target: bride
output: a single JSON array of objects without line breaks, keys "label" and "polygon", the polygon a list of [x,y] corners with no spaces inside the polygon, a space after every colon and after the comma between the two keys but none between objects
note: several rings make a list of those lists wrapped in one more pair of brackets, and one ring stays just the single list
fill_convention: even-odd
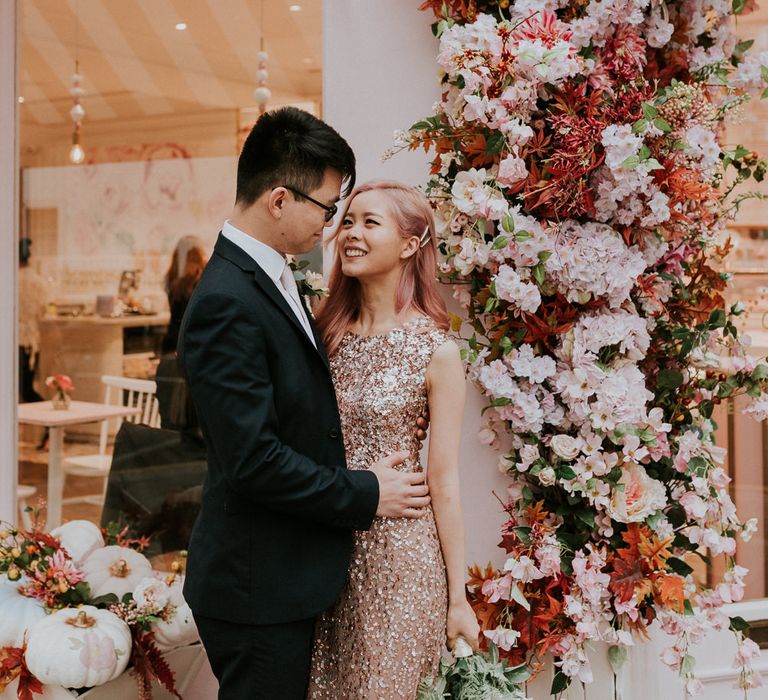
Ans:
[{"label": "bride", "polygon": [[[414,698],[421,678],[435,672],[445,642],[451,649],[460,636],[476,648],[480,628],[465,595],[464,533],[457,464],[466,383],[457,345],[447,336],[448,316],[436,284],[437,259],[433,217],[427,198],[417,189],[397,182],[377,181],[358,186],[351,195],[335,238],[336,250],[329,297],[317,313],[317,325],[330,354],[349,469],[363,469],[391,451],[407,450],[412,454],[400,467],[409,471],[425,471],[432,501],[416,519],[376,518],[370,531],[356,531],[347,584],[335,606],[320,618],[317,625],[308,698],[333,700],[359,698],[382,700]],[[412,426],[427,405],[432,420],[426,470],[422,467]]]}]

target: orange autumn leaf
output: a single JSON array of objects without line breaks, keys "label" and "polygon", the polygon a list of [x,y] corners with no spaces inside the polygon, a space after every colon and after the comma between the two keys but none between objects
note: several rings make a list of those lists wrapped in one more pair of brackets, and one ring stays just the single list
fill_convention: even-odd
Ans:
[{"label": "orange autumn leaf", "polygon": [[493,566],[489,562],[484,571],[476,564],[468,568],[469,579],[466,585],[471,590],[475,590],[479,592],[486,580],[494,579],[496,576],[496,572]]},{"label": "orange autumn leaf", "polygon": [[622,534],[622,538],[629,546],[627,549],[633,554],[637,554],[641,536],[641,526],[636,523],[630,523]]},{"label": "orange autumn leaf", "polygon": [[549,513],[544,507],[544,500],[539,500],[534,504],[526,508],[525,512],[529,522],[532,526],[535,523],[541,523],[548,517]]},{"label": "orange autumn leaf", "polygon": [[495,604],[488,603],[484,601],[473,601],[471,605],[482,630],[489,630],[497,627],[500,612],[499,607]]},{"label": "orange autumn leaf", "polygon": [[657,602],[679,613],[683,613],[684,607],[685,596],[684,589],[685,579],[679,575],[673,574],[656,574],[653,580],[655,595]]},{"label": "orange autumn leaf", "polygon": [[23,658],[23,649],[14,647],[4,647],[0,649],[0,693],[14,680],[20,675]]},{"label": "orange autumn leaf", "polygon": [[674,536],[660,540],[656,534],[647,535],[641,531],[638,547],[639,554],[651,565],[651,568],[656,570],[665,569],[667,560],[672,554],[669,548],[674,540]]}]

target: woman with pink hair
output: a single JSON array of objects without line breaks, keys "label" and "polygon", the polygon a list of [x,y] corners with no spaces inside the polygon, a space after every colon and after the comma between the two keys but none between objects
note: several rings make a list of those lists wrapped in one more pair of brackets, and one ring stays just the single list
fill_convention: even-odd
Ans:
[{"label": "woman with pink hair", "polygon": [[[364,469],[381,456],[400,449],[412,453],[400,468],[425,473],[432,501],[416,518],[376,518],[369,531],[355,531],[348,581],[336,605],[321,617],[317,626],[308,696],[311,700],[348,698],[413,699],[422,677],[435,673],[446,640],[451,649],[460,637],[477,649],[479,626],[465,595],[464,531],[458,480],[458,455],[466,383],[458,347],[448,334],[448,313],[436,287],[437,257],[433,216],[428,201],[418,189],[397,182],[377,181],[358,186],[351,194],[335,236],[335,259],[330,279],[330,295],[317,313],[317,326],[328,349],[342,425],[348,468]],[[422,467],[413,424],[426,407],[432,417],[426,470]]]}]

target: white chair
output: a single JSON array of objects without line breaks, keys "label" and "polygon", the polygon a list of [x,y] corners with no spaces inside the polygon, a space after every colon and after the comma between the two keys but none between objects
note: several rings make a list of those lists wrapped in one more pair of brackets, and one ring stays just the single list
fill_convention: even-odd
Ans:
[{"label": "white chair", "polygon": [[[105,387],[105,405],[122,405],[141,409],[139,414],[125,418],[116,418],[118,428],[123,420],[156,428],[160,427],[159,405],[156,396],[156,381],[117,376],[104,375],[101,380]],[[77,503],[87,503],[95,505],[103,505],[112,456],[107,453],[110,419],[102,421],[100,433],[98,453],[66,458],[63,463],[63,471],[65,479],[67,475],[90,477],[101,477],[104,481],[104,485],[101,493],[64,499],[62,504]]]},{"label": "white chair", "polygon": [[30,507],[29,499],[33,498],[37,493],[37,489],[33,486],[29,485],[19,484],[17,487],[17,502],[22,529],[31,530],[32,526],[32,520],[30,514],[26,509]]}]

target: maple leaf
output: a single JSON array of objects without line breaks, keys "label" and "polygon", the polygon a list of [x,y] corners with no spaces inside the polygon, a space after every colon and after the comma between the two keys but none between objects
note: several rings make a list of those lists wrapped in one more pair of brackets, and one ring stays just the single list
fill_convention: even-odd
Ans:
[{"label": "maple leaf", "polygon": [[29,671],[24,658],[26,643],[21,647],[4,647],[0,649],[0,693],[13,681],[18,678],[17,700],[33,700],[33,694],[43,694],[43,688],[41,682]]},{"label": "maple leaf", "polygon": [[610,573],[611,581],[609,585],[610,590],[618,596],[621,602],[629,602],[635,594],[636,588],[644,587],[645,577],[639,559],[626,549],[620,551],[620,556],[615,558],[613,562],[613,572]]},{"label": "maple leaf", "polygon": [[665,574],[661,573],[654,576],[653,582],[656,600],[663,605],[679,613],[683,613],[684,607],[685,596],[684,589],[685,579],[679,575],[673,574]]},{"label": "maple leaf", "polygon": [[17,694],[18,700],[33,700],[33,694],[37,694],[41,695],[44,693],[42,683],[34,676],[33,676],[27,667],[25,661],[22,664]]},{"label": "maple leaf", "polygon": [[482,630],[486,630],[493,629],[498,626],[498,621],[500,614],[500,609],[499,604],[489,603],[484,600],[475,600],[470,603],[476,616]]},{"label": "maple leaf", "polygon": [[0,693],[16,678],[20,675],[23,658],[23,649],[21,648],[7,646],[0,648]]},{"label": "maple leaf", "polygon": [[468,568],[469,579],[466,585],[472,591],[479,591],[486,580],[497,578],[497,573],[493,566],[489,563],[486,567],[484,571],[476,564]]},{"label": "maple leaf", "polygon": [[674,536],[660,540],[656,534],[647,535],[641,531],[638,547],[639,554],[650,564],[653,569],[666,569],[666,561],[672,554],[669,548],[674,540]]},{"label": "maple leaf", "polygon": [[175,687],[175,675],[168,665],[162,653],[155,644],[153,634],[145,632],[140,629],[136,629],[133,634],[133,640],[131,660],[133,671],[137,681],[139,700],[152,700],[152,682],[155,678],[169,693],[180,700],[182,700]]},{"label": "maple leaf", "polygon": [[540,500],[535,503],[527,507],[525,511],[527,517],[530,524],[539,523],[543,522],[549,516],[549,512],[545,509],[543,500]]}]

